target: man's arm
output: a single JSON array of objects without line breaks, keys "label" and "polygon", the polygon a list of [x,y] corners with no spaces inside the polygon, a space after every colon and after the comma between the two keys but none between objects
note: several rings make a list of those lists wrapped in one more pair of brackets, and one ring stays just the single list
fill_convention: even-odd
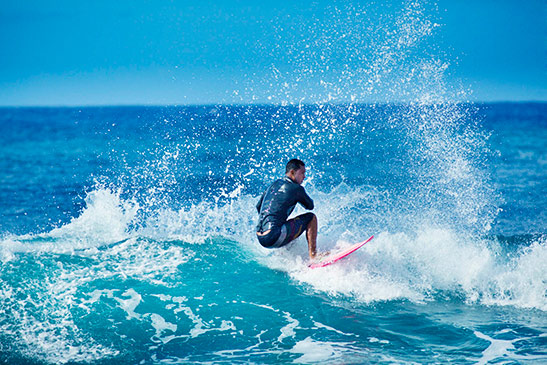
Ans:
[{"label": "man's arm", "polygon": [[313,210],[314,208],[314,204],[313,200],[309,197],[302,186],[300,186],[299,189],[299,193],[298,202],[304,206],[304,208],[308,209],[309,210]]},{"label": "man's arm", "polygon": [[257,212],[260,214],[261,207],[264,197],[266,193],[266,190],[261,196],[256,206]]}]

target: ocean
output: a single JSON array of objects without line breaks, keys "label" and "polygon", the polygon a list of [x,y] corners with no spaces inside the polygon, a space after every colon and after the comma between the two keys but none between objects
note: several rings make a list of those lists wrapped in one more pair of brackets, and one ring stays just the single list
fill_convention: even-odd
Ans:
[{"label": "ocean", "polygon": [[[100,107],[0,108],[0,362],[12,364],[50,364],[327,363],[341,364],[384,363],[533,364],[547,362],[547,103],[423,103],[392,104],[220,105],[165,107]],[[305,237],[284,248],[270,251],[259,246],[254,233],[257,199],[272,180],[282,176],[289,158],[301,158],[308,168],[304,186],[315,203],[319,225],[318,250],[334,250],[375,235],[374,239],[352,255],[326,268],[309,270]]]}]

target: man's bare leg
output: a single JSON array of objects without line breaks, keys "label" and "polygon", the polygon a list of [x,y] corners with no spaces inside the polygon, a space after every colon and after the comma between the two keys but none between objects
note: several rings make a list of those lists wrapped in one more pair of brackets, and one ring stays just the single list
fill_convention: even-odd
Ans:
[{"label": "man's bare leg", "polygon": [[314,259],[317,253],[316,248],[317,229],[318,225],[317,219],[315,215],[314,215],[312,220],[310,222],[307,227],[306,234],[308,245],[310,259]]}]

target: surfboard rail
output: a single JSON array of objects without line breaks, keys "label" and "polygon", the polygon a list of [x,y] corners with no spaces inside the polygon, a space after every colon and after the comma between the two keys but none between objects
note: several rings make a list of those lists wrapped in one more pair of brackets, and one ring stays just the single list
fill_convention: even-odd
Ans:
[{"label": "surfboard rail", "polygon": [[339,260],[347,256],[363,246],[374,238],[374,235],[373,235],[364,241],[357,243],[342,251],[328,256],[320,261],[310,263],[308,266],[312,269],[323,267],[330,265]]}]

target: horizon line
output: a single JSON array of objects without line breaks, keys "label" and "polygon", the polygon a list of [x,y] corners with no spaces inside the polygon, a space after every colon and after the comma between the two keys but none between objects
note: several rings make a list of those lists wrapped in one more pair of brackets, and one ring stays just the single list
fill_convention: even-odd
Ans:
[{"label": "horizon line", "polygon": [[[0,108],[68,108],[93,108],[124,107],[128,108],[137,107],[149,107],[153,108],[170,107],[215,107],[229,106],[236,107],[257,106],[280,107],[300,106],[325,105],[343,106],[348,105],[405,105],[414,103],[406,101],[407,102],[370,102],[348,103],[341,102],[337,103],[246,103],[225,103],[221,102],[217,103],[192,103],[184,104],[168,103],[164,104],[154,103],[147,104],[143,103],[97,104],[46,104],[42,105],[38,104],[2,105],[0,103]],[[451,104],[540,104],[547,103],[547,100],[499,100],[477,101],[447,101],[435,103],[424,103],[424,105]]]}]

